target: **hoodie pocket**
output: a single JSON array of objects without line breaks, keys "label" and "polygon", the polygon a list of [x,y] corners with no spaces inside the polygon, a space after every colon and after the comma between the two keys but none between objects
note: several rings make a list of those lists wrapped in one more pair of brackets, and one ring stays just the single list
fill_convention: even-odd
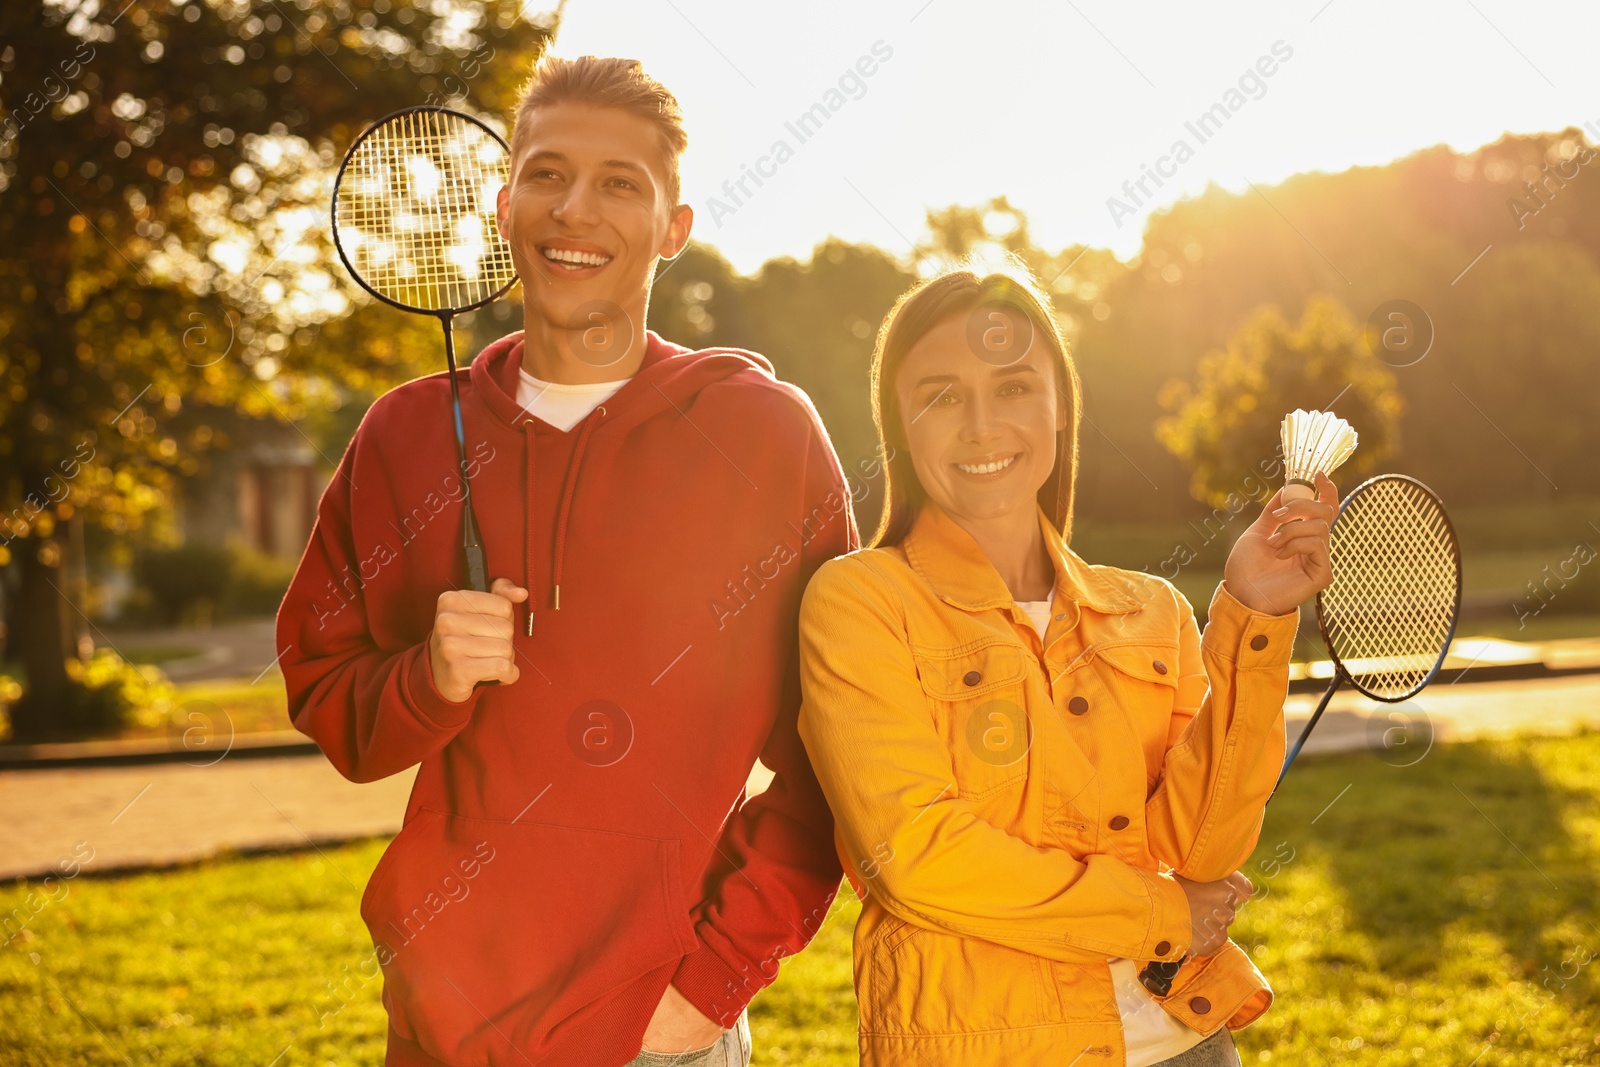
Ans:
[{"label": "hoodie pocket", "polygon": [[538,1059],[564,1019],[605,994],[697,948],[683,893],[678,841],[524,821],[510,822],[463,817],[423,808],[407,823],[381,859],[362,898],[361,913],[374,940],[385,977],[383,1000],[395,1030],[440,1060],[467,1067]]}]

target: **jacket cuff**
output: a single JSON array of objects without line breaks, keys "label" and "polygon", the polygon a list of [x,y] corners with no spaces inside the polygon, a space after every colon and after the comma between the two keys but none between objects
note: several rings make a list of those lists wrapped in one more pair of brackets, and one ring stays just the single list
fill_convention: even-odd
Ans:
[{"label": "jacket cuff", "polygon": [[1224,1026],[1231,1030],[1240,1029],[1262,1015],[1273,1002],[1274,994],[1270,985],[1241,946],[1229,939],[1212,957],[1186,960],[1175,976],[1168,994],[1153,997],[1168,1013],[1196,1032],[1209,1034]]},{"label": "jacket cuff", "polygon": [[430,651],[431,631],[428,637],[408,651],[412,659],[402,675],[404,697],[409,706],[427,721],[442,729],[458,728],[467,721],[477,701],[477,690],[462,702],[450,702],[437,689],[432,672]]},{"label": "jacket cuff", "polygon": [[1147,939],[1135,959],[1176,961],[1185,957],[1192,938],[1192,917],[1186,894],[1174,877],[1135,867],[1133,868],[1146,883],[1154,905],[1154,912]]},{"label": "jacket cuff", "polygon": [[753,997],[770,980],[762,976],[741,976],[729,968],[725,962],[702,943],[698,949],[684,957],[671,980],[671,985],[703,1014],[726,1029],[732,1028]]},{"label": "jacket cuff", "polygon": [[1262,613],[1246,606],[1232,595],[1224,582],[1219,582],[1209,608],[1203,643],[1206,650],[1236,662],[1238,669],[1286,669],[1292,658],[1294,641],[1299,625],[1299,608],[1278,616]]}]

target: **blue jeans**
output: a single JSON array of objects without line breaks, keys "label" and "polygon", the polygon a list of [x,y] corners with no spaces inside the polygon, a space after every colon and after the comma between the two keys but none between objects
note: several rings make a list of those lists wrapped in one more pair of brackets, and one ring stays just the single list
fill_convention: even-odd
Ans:
[{"label": "blue jeans", "polygon": [[1200,1043],[1174,1056],[1159,1062],[1153,1067],[1240,1067],[1241,1062],[1227,1026],[1223,1026]]},{"label": "blue jeans", "polygon": [[752,1045],[747,1011],[741,1014],[735,1026],[727,1031],[713,1044],[704,1048],[677,1053],[643,1050],[624,1067],[748,1067],[751,1061]]}]

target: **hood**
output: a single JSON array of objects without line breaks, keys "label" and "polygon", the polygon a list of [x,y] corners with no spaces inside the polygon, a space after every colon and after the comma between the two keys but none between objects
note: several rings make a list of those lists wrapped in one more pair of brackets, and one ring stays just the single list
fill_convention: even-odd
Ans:
[{"label": "hood", "polygon": [[[758,353],[732,348],[691,350],[663,339],[653,331],[646,331],[646,351],[640,367],[631,380],[602,405],[604,422],[611,425],[633,425],[674,406],[679,407],[705,387],[743,370],[755,369],[774,377],[772,363]],[[493,417],[508,426],[519,428],[532,417],[517,404],[516,396],[524,344],[524,331],[513,332],[487,345],[468,367],[472,391]]]},{"label": "hood", "polygon": [[553,536],[551,595],[547,604],[535,604],[535,541],[532,520],[535,478],[558,474],[538,470],[534,417],[518,404],[516,396],[524,347],[524,331],[513,332],[487,345],[468,366],[470,392],[464,403],[486,412],[490,418],[521,434],[526,452],[522,502],[524,559],[522,586],[530,591],[525,606],[527,635],[532,636],[536,614],[539,609],[560,610],[561,580],[573,500],[582,477],[583,457],[593,434],[622,431],[666,411],[682,412],[700,390],[742,371],[756,370],[773,379],[773,366],[762,354],[731,348],[691,350],[665,340],[653,331],[646,331],[646,352],[637,373],[624,385],[573,429],[575,440],[562,480]]}]

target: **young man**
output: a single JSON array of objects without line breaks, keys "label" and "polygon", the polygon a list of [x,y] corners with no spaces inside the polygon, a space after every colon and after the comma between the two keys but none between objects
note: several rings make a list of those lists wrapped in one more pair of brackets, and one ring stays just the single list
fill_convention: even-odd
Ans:
[{"label": "young man", "polygon": [[[497,207],[524,288],[525,330],[488,345],[461,384],[473,496],[492,581],[491,592],[464,590],[461,493],[445,373],[407,382],[372,405],[324,495],[309,546],[277,618],[291,717],[347,778],[365,783],[421,763],[402,829],[374,870],[360,905],[385,981],[389,1065],[748,1064],[747,1002],[818,929],[840,881],[830,815],[797,736],[797,610],[804,583],[822,562],[859,546],[843,472],[808,397],[774,378],[764,357],[736,350],[685,351],[643,328],[657,259],[677,255],[689,239],[693,211],[679,202],[678,159],[686,142],[675,98],[630,60],[541,61],[516,112],[510,182]],[[747,798],[743,787],[757,757],[776,775],[763,793]]]}]

